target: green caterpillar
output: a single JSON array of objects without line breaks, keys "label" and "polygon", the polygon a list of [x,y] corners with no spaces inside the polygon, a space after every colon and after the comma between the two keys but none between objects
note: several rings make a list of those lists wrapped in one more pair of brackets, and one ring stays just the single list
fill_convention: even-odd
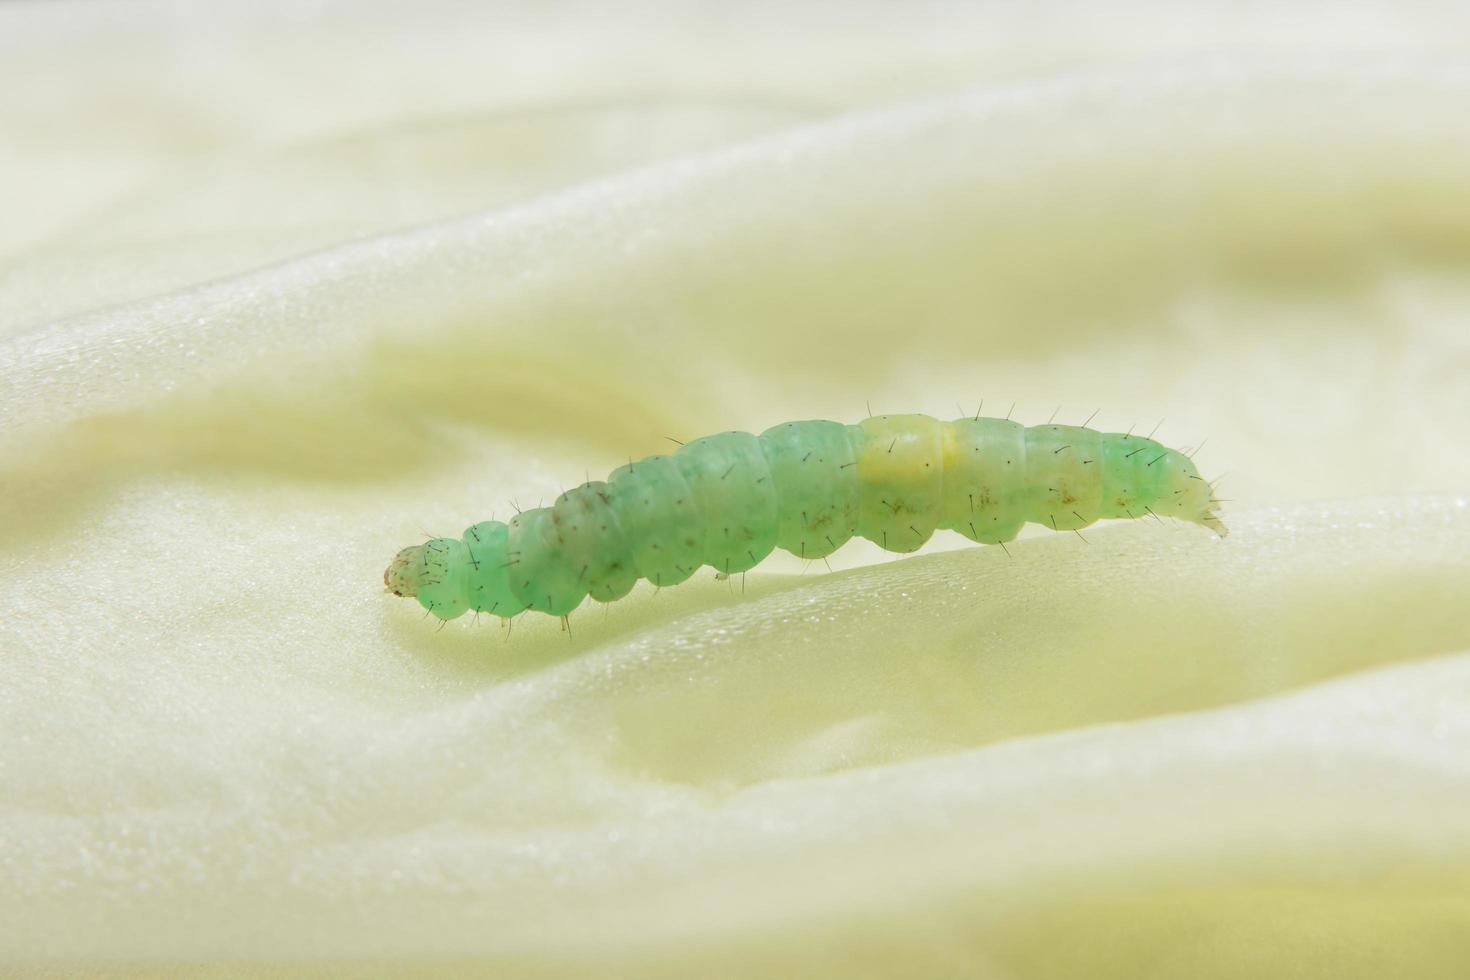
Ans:
[{"label": "green caterpillar", "polygon": [[522,511],[507,524],[489,520],[468,528],[460,539],[438,538],[401,550],[384,573],[385,585],[395,596],[416,597],[424,608],[445,621],[472,610],[509,618],[527,609],[565,617],[588,596],[608,603],[627,595],[640,577],[662,587],[685,581],[703,564],[727,575],[750,570],[778,547],[807,559],[824,558],[856,534],[896,553],[915,552],[939,529],[955,531],[978,543],[1002,544],[1013,539],[1027,521],[1058,530],[1078,530],[1102,518],[1175,517],[1227,533],[1215,512],[1212,490],[1188,456],[1145,437],[1054,424],[1026,427],[1006,419],[968,417],[946,422],[923,415],[874,416],[857,425],[815,420],[780,424],[759,435],[731,431],[684,444],[671,456],[650,456],[564,493],[551,507]]}]

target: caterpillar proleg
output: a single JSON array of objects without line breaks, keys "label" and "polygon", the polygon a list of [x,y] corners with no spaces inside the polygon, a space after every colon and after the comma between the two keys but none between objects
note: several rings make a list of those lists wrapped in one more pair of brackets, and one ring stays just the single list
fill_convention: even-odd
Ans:
[{"label": "caterpillar proleg", "polygon": [[647,457],[562,494],[552,506],[523,511],[507,523],[488,521],[472,525],[459,539],[437,538],[401,550],[384,573],[385,586],[397,596],[416,597],[424,608],[445,621],[472,610],[509,618],[527,609],[564,617],[587,597],[612,602],[627,594],[641,577],[660,587],[678,584],[706,564],[725,576],[753,568],[778,547],[807,559],[824,558],[858,535],[896,553],[917,551],[938,530],[954,531],[978,543],[999,544],[1012,540],[1027,522],[1058,530],[1077,530],[1105,518],[1175,517],[1226,535],[1209,485],[1187,455],[1144,437],[1055,424],[1025,427],[1008,419],[966,417],[947,422],[918,414],[874,416],[854,426],[821,420],[781,423],[760,435],[732,431],[688,442],[672,454]]}]

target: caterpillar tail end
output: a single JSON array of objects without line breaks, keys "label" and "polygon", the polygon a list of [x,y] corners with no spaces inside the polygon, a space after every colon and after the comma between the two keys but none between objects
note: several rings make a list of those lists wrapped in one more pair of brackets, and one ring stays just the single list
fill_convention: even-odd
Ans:
[{"label": "caterpillar tail end", "polygon": [[418,572],[425,567],[422,558],[425,545],[408,546],[399,551],[384,573],[384,581],[386,590],[396,596],[412,598],[417,596],[419,587]]},{"label": "caterpillar tail end", "polygon": [[1215,533],[1217,537],[1222,539],[1228,536],[1229,530],[1221,518],[1212,510],[1208,510],[1204,514],[1197,522]]}]

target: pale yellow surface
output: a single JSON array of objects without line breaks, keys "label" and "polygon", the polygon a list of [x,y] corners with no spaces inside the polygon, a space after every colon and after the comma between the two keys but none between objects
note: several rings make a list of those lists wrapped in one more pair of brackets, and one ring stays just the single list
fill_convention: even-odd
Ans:
[{"label": "pale yellow surface", "polygon": [[[1166,4],[521,6],[0,4],[0,867],[0,972],[76,976],[923,976],[1007,978],[1463,977],[1470,961],[1470,124],[1470,17],[1463,6]],[[696,581],[575,614],[570,639],[550,620],[436,624],[382,591],[381,571],[398,547],[536,502],[676,439],[800,418],[972,410],[987,412],[1151,429],[1224,478],[1229,539],[1150,521],[1024,538],[1010,549],[945,546],[898,562],[850,545],[826,569],[773,560],[745,582]]]}]

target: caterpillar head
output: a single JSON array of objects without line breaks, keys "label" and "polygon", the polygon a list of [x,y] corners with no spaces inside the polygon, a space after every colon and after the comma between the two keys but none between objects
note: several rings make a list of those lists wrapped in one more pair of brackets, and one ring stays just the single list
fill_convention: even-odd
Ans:
[{"label": "caterpillar head", "polygon": [[1221,537],[1227,536],[1228,530],[1217,514],[1213,486],[1201,476],[1192,460],[1181,451],[1169,449],[1148,465],[1148,469],[1157,471],[1143,487],[1142,501],[1151,512],[1163,516],[1170,516],[1207,527]]},{"label": "caterpillar head", "polygon": [[401,549],[384,572],[384,581],[386,590],[399,597],[415,597],[418,593],[420,575],[427,568],[424,559],[425,545],[415,545]]},{"label": "caterpillar head", "polygon": [[468,609],[467,574],[470,567],[466,545],[458,539],[434,538],[421,545],[403,548],[384,572],[384,580],[387,590],[398,596],[415,598],[423,608],[442,619],[452,619]]}]

